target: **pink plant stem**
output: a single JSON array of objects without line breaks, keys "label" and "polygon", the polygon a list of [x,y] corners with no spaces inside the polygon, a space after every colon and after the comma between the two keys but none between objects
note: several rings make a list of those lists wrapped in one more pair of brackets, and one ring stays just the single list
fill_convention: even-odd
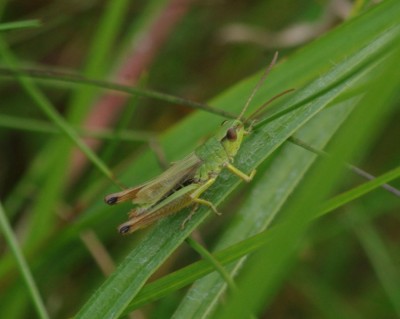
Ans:
[{"label": "pink plant stem", "polygon": [[[170,2],[155,21],[153,25],[149,28],[147,33],[142,36],[139,41],[133,43],[130,50],[115,73],[115,82],[127,85],[133,85],[137,83],[143,71],[147,70],[162,46],[168,40],[169,36],[177,24],[185,14],[189,8],[191,1],[187,0],[171,0]],[[105,94],[99,98],[93,107],[86,120],[84,126],[88,129],[103,129],[112,126],[117,119],[126,102],[129,97],[126,95],[111,93]],[[75,181],[81,174],[87,162],[87,158],[79,151],[75,150],[72,156],[71,177],[71,181]],[[101,141],[93,138],[86,138],[85,142],[94,150],[98,149],[101,145]]]}]

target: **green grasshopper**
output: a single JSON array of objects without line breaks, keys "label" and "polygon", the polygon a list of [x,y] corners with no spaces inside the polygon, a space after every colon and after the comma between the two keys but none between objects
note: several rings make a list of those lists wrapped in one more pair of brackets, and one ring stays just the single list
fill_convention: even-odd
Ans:
[{"label": "green grasshopper", "polygon": [[[246,130],[245,125],[249,120],[242,119],[253,97],[275,63],[277,58],[277,53],[274,58],[248,99],[243,109],[237,119],[225,120],[221,125],[217,133],[183,159],[175,163],[156,178],[141,185],[108,195],[104,198],[107,204],[112,205],[129,200],[138,206],[129,213],[129,220],[118,227],[120,234],[128,234],[145,227],[166,216],[173,214],[190,205],[195,204],[193,211],[183,223],[182,228],[195,211],[199,205],[205,205],[212,209],[215,213],[219,213],[214,204],[200,197],[216,180],[221,171],[225,168],[246,182],[250,182],[256,173],[255,169],[248,175],[237,168],[233,165],[234,159],[241,145],[243,138],[250,133],[253,121]],[[261,107],[265,107],[273,98]]]}]

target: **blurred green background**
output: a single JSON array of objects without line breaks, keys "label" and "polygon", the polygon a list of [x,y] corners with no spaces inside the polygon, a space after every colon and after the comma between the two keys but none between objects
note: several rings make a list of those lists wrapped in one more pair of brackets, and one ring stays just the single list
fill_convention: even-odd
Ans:
[{"label": "blurred green background", "polygon": [[[1,84],[0,131],[0,200],[38,287],[45,308],[51,318],[67,318],[75,315],[122,260],[149,235],[148,229],[122,239],[115,228],[123,221],[130,205],[108,208],[102,202],[105,193],[118,190],[107,176],[112,170],[127,186],[134,186],[158,174],[161,170],[151,149],[165,151],[168,162],[181,158],[174,150],[175,143],[162,140],[181,120],[199,113],[183,103],[173,103],[156,99],[126,95],[83,84],[57,81],[58,74],[37,82],[6,75],[3,68],[39,69],[54,72],[79,74],[89,78],[110,81],[157,91],[204,103],[249,76],[265,69],[275,52],[279,50],[280,62],[291,61],[293,56],[299,56],[296,68],[306,68],[301,79],[289,79],[300,86],[323,75],[328,67],[307,71],[313,60],[302,54],[310,43],[326,39],[324,50],[339,49],[334,41],[329,42],[329,34],[342,24],[362,17],[378,6],[374,1],[273,0],[263,1],[192,1],[186,0],[158,1],[90,1],[4,1],[0,6],[3,29],[0,38]],[[260,318],[393,318],[400,316],[399,239],[399,198],[379,188],[313,224],[295,251],[293,260],[285,269],[280,285],[275,285],[273,296],[258,313]],[[38,303],[32,301],[5,237],[0,238],[0,318],[35,318]],[[355,164],[378,177],[398,165],[400,157],[399,138],[400,111],[398,107],[375,132],[368,149]],[[187,299],[185,287],[126,316],[133,318],[169,318]],[[224,216],[210,221],[198,230],[195,237],[207,247],[214,247],[234,209],[250,195],[244,192],[223,206]],[[78,135],[85,135],[82,131],[99,130],[105,135],[116,132],[103,143],[87,140],[104,164],[103,170],[86,159],[71,142],[77,135],[64,133],[72,128],[78,129]],[[154,265],[152,281],[199,259],[198,254],[183,243],[159,268]],[[190,127],[178,138],[190,146],[181,151],[186,154],[210,134],[197,127]],[[364,180],[349,172],[334,194],[346,190]],[[136,160],[148,161],[146,169],[124,173]],[[225,109],[237,114],[247,97],[241,90],[239,104]],[[275,93],[293,87],[282,82],[272,89]],[[337,36],[353,41],[345,27]],[[211,126],[221,121],[217,115],[208,115]],[[127,130],[138,133],[133,140],[122,136]],[[212,314],[205,312],[192,317],[207,318]],[[326,65],[336,65],[327,54]],[[365,23],[364,34],[374,33],[369,28]],[[175,312],[175,318],[184,317],[184,312]],[[161,135],[161,146],[154,142]],[[102,313],[91,316],[102,318]]]}]

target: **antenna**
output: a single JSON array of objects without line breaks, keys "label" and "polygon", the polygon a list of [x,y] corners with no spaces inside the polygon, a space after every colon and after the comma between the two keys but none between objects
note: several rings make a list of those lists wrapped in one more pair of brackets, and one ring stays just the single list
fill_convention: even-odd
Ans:
[{"label": "antenna", "polygon": [[260,79],[257,84],[254,88],[245,105],[238,118],[238,120],[241,120],[247,109],[251,101],[270,72],[273,66],[275,65],[278,58],[278,52],[275,52],[274,56],[271,62],[265,71],[263,75]]},{"label": "antenna", "polygon": [[294,91],[296,89],[288,89],[276,95],[271,98],[260,107],[256,110],[249,116],[248,120],[255,120],[257,116],[258,116],[263,112],[265,111],[265,108],[275,100],[286,94]]}]

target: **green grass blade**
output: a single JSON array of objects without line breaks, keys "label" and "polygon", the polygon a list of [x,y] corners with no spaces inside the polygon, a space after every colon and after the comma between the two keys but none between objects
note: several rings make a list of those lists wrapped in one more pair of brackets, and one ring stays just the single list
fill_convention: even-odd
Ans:
[{"label": "green grass blade", "polygon": [[321,216],[331,211],[340,207],[346,203],[356,199],[373,190],[381,186],[390,181],[392,181],[398,177],[400,173],[400,167],[397,167],[386,173],[372,180],[362,184],[361,185],[341,194],[334,197],[330,199],[323,203],[319,209],[318,216]]},{"label": "green grass blade", "polygon": [[[38,160],[32,162],[41,166],[40,173],[44,173],[38,178],[37,172],[28,175],[41,179],[41,187],[36,193],[35,199],[31,207],[26,231],[24,248],[29,252],[28,258],[37,257],[32,253],[41,248],[43,244],[48,244],[50,238],[58,227],[59,219],[56,213],[59,207],[58,205],[63,202],[63,192],[67,182],[67,174],[70,164],[70,160],[69,156],[72,146],[69,141],[63,138],[50,141],[37,156]],[[103,172],[112,178],[112,174],[108,169],[78,137],[72,128],[52,107],[48,102],[46,97],[34,87],[30,80],[22,77],[21,81],[29,86],[29,93],[31,93],[34,100],[39,102],[41,107],[51,119],[54,124],[58,125],[66,132],[67,136],[73,139],[77,146],[87,150],[86,154],[91,160],[95,159]],[[107,6],[108,10],[103,15],[108,17],[104,23],[110,26],[121,26],[122,17],[128,13],[123,7],[118,10],[112,9],[112,6],[118,6],[122,1],[113,1]],[[103,41],[100,46],[96,46],[97,51],[88,58],[97,61],[102,64],[98,66],[99,70],[108,64],[106,59],[99,59],[95,58],[96,54],[103,55],[103,50],[111,51],[111,46],[102,38],[105,34],[98,34],[99,42]],[[9,254],[5,254],[0,263],[1,272],[9,274],[13,269],[14,263]],[[76,124],[83,120],[77,117],[86,113],[87,105],[79,105],[77,112],[69,111],[75,115],[71,115],[69,121],[72,117]],[[13,62],[14,57],[8,56],[9,66],[13,65],[17,68],[20,66]],[[115,39],[115,31],[107,30],[106,35],[109,32],[114,32],[111,40]],[[27,181],[25,180],[20,182],[25,186]],[[54,268],[52,262],[49,267]],[[99,29],[104,30],[99,24]],[[20,191],[25,187],[19,187]],[[110,23],[110,19],[115,21]]]},{"label": "green grass blade", "polygon": [[5,212],[1,203],[0,204],[0,227],[12,253],[17,261],[18,266],[33,302],[39,318],[44,319],[50,318],[47,312],[42,299],[41,299],[39,291],[30,270],[17,241],[8,222]]},{"label": "green grass blade", "polygon": [[230,275],[224,268],[214,257],[211,253],[193,239],[189,237],[185,241],[195,250],[196,250],[203,259],[207,261],[214,267],[216,271],[229,287],[232,290],[238,289],[237,288],[233,280]]},{"label": "green grass blade", "polygon": [[[108,168],[86,144],[80,139],[78,134],[56,110],[51,104],[49,100],[37,89],[29,79],[24,78],[20,78],[20,83],[47,117],[59,128],[72,143],[78,147],[99,170],[112,181],[114,181],[112,172]],[[18,68],[17,62],[8,49],[4,41],[0,40],[0,53],[7,64],[13,68]]]},{"label": "green grass blade", "polygon": [[[63,134],[56,126],[44,121],[29,119],[24,119],[20,117],[17,117],[0,114],[0,127],[2,127],[27,131],[34,133],[57,134]],[[150,133],[138,131],[120,130],[116,132],[104,129],[96,130],[87,130],[76,127],[72,128],[82,137],[90,137],[107,140],[114,140],[118,138],[118,140],[131,142],[140,141],[148,142],[150,139],[155,137],[155,135]]]},{"label": "green grass blade", "polygon": [[392,304],[397,316],[400,316],[400,275],[395,261],[391,257],[389,252],[381,237],[371,224],[366,221],[360,221],[359,217],[362,213],[360,205],[355,205],[355,206],[348,216],[349,222],[357,225],[354,230],[378,277],[388,297]]},{"label": "green grass blade", "polygon": [[17,21],[5,23],[1,23],[0,26],[0,31],[5,31],[9,30],[25,28],[29,28],[40,27],[41,25],[40,21],[38,20],[25,20],[21,21]]},{"label": "green grass blade", "polygon": [[[43,81],[49,85],[54,85],[58,82],[64,83],[65,87],[76,88],[77,84],[85,85],[91,87],[112,90],[140,97],[145,97],[161,101],[168,102],[172,104],[184,105],[194,109],[198,109],[226,118],[236,118],[235,115],[226,111],[215,108],[203,103],[192,101],[179,97],[153,90],[129,86],[111,82],[84,77],[78,74],[73,74],[48,70],[30,69],[26,69],[22,68],[15,70],[0,67],[0,75],[6,77],[14,77],[18,76],[22,77],[26,77]],[[51,83],[45,81],[51,79]]]}]

